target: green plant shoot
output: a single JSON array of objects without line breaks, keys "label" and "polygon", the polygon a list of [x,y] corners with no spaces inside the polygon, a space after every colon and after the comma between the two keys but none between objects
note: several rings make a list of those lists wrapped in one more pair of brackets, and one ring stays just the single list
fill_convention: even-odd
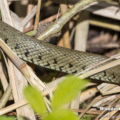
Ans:
[{"label": "green plant shoot", "polygon": [[55,92],[54,95],[52,102],[52,108],[54,109],[64,107],[62,106],[69,102],[75,97],[76,97],[76,96],[79,92],[79,91],[83,89],[85,85],[88,81],[87,80],[83,80],[77,77],[68,76],[67,78],[58,85],[58,87]]},{"label": "green plant shoot", "polygon": [[79,120],[79,118],[71,111],[67,109],[63,109],[63,106],[67,103],[71,101],[79,92],[79,91],[83,89],[85,85],[88,81],[87,80],[83,80],[77,77],[69,76],[67,76],[64,81],[61,82],[58,86],[58,87],[55,92],[53,98],[51,102],[52,102],[51,108],[52,106],[52,112],[50,113],[46,116],[46,114],[45,114],[47,110],[46,109],[45,104],[43,98],[43,97],[39,91],[35,88],[29,86],[24,89],[24,94],[26,98],[29,102],[30,104],[36,112],[37,112],[41,115],[42,115],[43,120],[71,120],[69,119],[75,120]]},{"label": "green plant shoot", "polygon": [[36,89],[30,86],[26,87],[24,90],[24,94],[30,105],[31,105],[35,112],[38,112],[40,115],[44,115],[46,112],[46,108],[44,100],[42,94]]},{"label": "green plant shoot", "polygon": [[76,116],[78,115],[76,115],[71,111],[67,109],[60,109],[56,110],[52,112],[45,118],[42,120],[78,120],[80,119]]}]

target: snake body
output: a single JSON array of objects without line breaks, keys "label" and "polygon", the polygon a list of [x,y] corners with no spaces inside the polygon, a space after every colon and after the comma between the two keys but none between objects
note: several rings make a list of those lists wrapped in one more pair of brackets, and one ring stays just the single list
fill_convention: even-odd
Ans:
[{"label": "snake body", "polygon": [[[40,41],[34,38],[28,36],[24,34],[10,26],[1,21],[0,22],[0,37],[10,48],[17,56],[24,60],[35,64],[43,67],[72,74],[80,72],[86,69],[87,68],[92,66],[97,63],[106,59],[107,59],[107,57],[95,54],[84,52],[78,51],[60,47],[47,43]],[[120,69],[120,65],[118,66],[117,66],[91,76],[91,78],[109,82],[116,83],[120,83],[120,73],[119,75]]]}]

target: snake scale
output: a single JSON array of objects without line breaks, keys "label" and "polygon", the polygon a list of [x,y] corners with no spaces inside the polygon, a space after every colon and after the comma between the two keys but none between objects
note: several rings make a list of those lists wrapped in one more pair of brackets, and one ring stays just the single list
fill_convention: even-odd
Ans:
[{"label": "snake scale", "polygon": [[[74,50],[60,47],[44,42],[38,40],[34,38],[28,36],[24,34],[10,26],[1,21],[0,22],[0,37],[10,48],[17,56],[24,60],[35,64],[43,67],[72,74],[80,72],[91,66],[92,66],[97,63],[106,59],[107,59],[107,57],[95,54],[84,52]],[[108,82],[115,83],[120,83],[120,65],[117,66],[104,71],[91,76],[91,78]]]}]

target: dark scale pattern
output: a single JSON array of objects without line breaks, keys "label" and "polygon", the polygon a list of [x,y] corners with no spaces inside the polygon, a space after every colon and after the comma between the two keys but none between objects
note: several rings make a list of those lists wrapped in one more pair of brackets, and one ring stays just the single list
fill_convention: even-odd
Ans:
[{"label": "dark scale pattern", "polygon": [[[68,49],[64,48],[49,44],[49,43],[42,42],[28,36],[22,33],[0,21],[0,36],[9,47],[22,59],[26,61],[31,62],[37,65],[52,69],[65,72],[68,73],[77,73],[82,71],[89,67],[90,67],[99,62],[106,59],[107,57],[102,56],[90,53],[82,52]],[[120,83],[120,65],[116,67],[114,67],[112,68],[102,72],[96,74],[92,76],[91,77],[91,78],[105,81],[116,83]]]}]

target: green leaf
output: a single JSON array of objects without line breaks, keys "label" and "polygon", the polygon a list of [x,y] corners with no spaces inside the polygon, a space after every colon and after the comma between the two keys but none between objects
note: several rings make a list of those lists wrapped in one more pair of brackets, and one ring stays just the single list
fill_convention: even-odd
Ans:
[{"label": "green leaf", "polygon": [[87,80],[83,80],[77,77],[67,76],[69,77],[65,78],[65,80],[61,82],[58,86],[58,87],[55,92],[54,95],[52,102],[52,108],[55,109],[60,107],[64,107],[62,106],[69,102],[78,94],[80,90],[82,90],[85,85],[88,81]]},{"label": "green leaf", "polygon": [[15,118],[16,117],[12,117],[0,116],[0,120],[14,120]]},{"label": "green leaf", "polygon": [[26,87],[24,90],[24,94],[29,103],[35,111],[36,112],[40,114],[40,115],[44,115],[46,112],[46,108],[44,100],[42,94],[36,89],[30,86]]},{"label": "green leaf", "polygon": [[71,111],[66,109],[59,109],[57,110],[56,110],[52,112],[45,118],[42,120],[79,120],[77,116]]}]

